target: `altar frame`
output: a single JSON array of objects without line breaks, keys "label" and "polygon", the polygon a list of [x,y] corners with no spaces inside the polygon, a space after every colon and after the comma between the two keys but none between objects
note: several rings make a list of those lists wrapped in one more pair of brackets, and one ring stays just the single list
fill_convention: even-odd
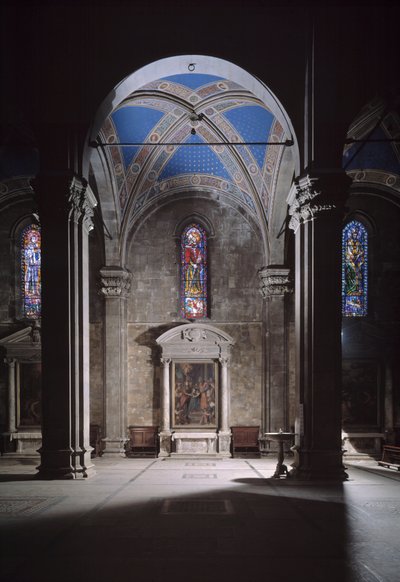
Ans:
[{"label": "altar frame", "polygon": [[216,429],[218,425],[219,403],[219,376],[218,363],[211,359],[200,362],[191,360],[173,360],[172,365],[171,404],[171,428],[177,428],[211,428]]},{"label": "altar frame", "polygon": [[[235,341],[225,332],[207,324],[197,322],[171,328],[156,340],[161,349],[162,381],[161,387],[159,449],[159,457],[211,455],[225,457],[231,457],[230,448],[231,436],[229,418],[230,382],[230,351]],[[207,424],[206,416],[203,420],[200,413],[189,416],[189,422],[182,417],[177,420],[176,410],[177,384],[177,370],[183,380],[182,366],[191,366],[199,380],[201,370],[203,375],[208,366],[212,366],[213,373],[211,377],[215,380],[215,418],[212,424]],[[196,408],[197,404],[193,402],[192,409]],[[201,396],[196,394],[193,399]],[[182,385],[178,388],[182,392]]]}]

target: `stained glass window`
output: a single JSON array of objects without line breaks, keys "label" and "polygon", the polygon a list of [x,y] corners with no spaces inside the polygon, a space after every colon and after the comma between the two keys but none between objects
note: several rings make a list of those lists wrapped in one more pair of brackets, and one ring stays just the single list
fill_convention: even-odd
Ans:
[{"label": "stained glass window", "polygon": [[199,225],[194,223],[187,226],[184,230],[181,237],[181,316],[188,319],[197,319],[207,317],[207,238],[205,230]]},{"label": "stained glass window", "polygon": [[41,234],[40,227],[35,224],[31,224],[23,229],[21,235],[21,289],[23,309],[23,313],[25,317],[34,319],[41,316]]},{"label": "stained glass window", "polygon": [[342,235],[342,315],[347,317],[358,316],[365,316],[367,312],[368,270],[368,239],[367,230],[360,221],[352,220],[343,228]]}]

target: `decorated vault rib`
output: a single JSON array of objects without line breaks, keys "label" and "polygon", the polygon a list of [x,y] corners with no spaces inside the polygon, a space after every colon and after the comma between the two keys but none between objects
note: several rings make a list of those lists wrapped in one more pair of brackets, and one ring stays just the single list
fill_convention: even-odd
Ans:
[{"label": "decorated vault rib", "polygon": [[368,170],[355,169],[347,171],[347,174],[351,177],[354,182],[361,182],[380,185],[387,186],[396,191],[400,193],[400,175],[398,175],[391,173],[388,174],[386,171],[368,169]]},{"label": "decorated vault rib", "polygon": [[[123,208],[127,199],[127,191],[124,182],[124,168],[122,155],[119,146],[109,147],[103,149],[105,155],[109,162],[110,166],[114,168],[114,173],[116,185],[118,193],[120,208]],[[105,120],[99,135],[100,142],[103,143],[111,144],[115,142],[118,143],[116,128],[113,123],[111,117],[105,118]]]},{"label": "decorated vault rib", "polygon": [[197,175],[188,175],[179,176],[154,184],[147,192],[143,192],[136,200],[133,210],[132,219],[149,203],[155,198],[167,192],[172,193],[179,192],[188,193],[188,190],[212,190],[238,198],[243,203],[250,209],[255,216],[256,209],[252,198],[246,193],[240,190],[236,185],[215,176]]},{"label": "decorated vault rib", "polygon": [[[276,182],[278,177],[280,165],[284,151],[284,146],[273,146],[267,148],[263,170],[263,186],[261,190],[261,199],[269,217],[273,202],[273,198],[276,187]],[[277,142],[283,142],[287,138],[283,128],[277,119],[274,120],[271,126],[270,133],[268,137],[268,141]]]},{"label": "decorated vault rib", "polygon": [[[237,189],[223,185],[223,180],[215,181],[209,171],[193,169],[183,173],[196,174],[193,185],[201,183],[201,185],[220,189],[238,196],[247,205],[254,211],[254,205],[251,199],[252,188],[248,180],[246,180],[240,167],[226,146],[208,146],[217,155],[221,162],[221,166],[217,169],[217,173],[229,183],[231,180],[240,187]],[[134,205],[134,212],[143,207],[144,202],[154,198],[157,194],[165,191],[165,183],[163,173],[169,161],[174,159],[180,147],[171,145],[158,149],[154,160],[149,171],[146,176],[142,176],[142,184],[135,183],[131,177],[130,186],[135,186],[137,193],[137,199]],[[186,124],[175,133],[161,137],[177,143],[187,143],[187,138],[191,139],[191,125]],[[218,141],[222,138],[203,125],[199,125],[196,133],[204,138],[204,143]],[[190,158],[186,164],[182,163],[182,167],[191,167]],[[185,180],[181,180],[180,184],[191,185]],[[153,184],[158,178],[159,186]],[[204,180],[198,177],[205,176]],[[229,174],[224,176],[226,170]],[[148,190],[149,197],[145,195]]]},{"label": "decorated vault rib", "polygon": [[[243,137],[237,134],[236,129],[220,114],[216,112],[208,106],[204,113],[205,113],[210,120],[220,131],[226,141],[230,141],[233,143],[243,141]],[[262,182],[263,182],[261,173],[257,163],[248,147],[244,146],[234,146],[237,152],[241,157],[251,177],[251,179],[257,190],[260,191],[262,186]],[[246,188],[247,193],[251,191],[251,185]],[[226,157],[225,157],[224,163],[229,163]],[[222,156],[222,150],[221,152],[221,158]]]},{"label": "decorated vault rib", "polygon": [[[158,155],[159,162],[156,161],[149,172],[150,176],[150,182],[154,181],[154,174],[150,174],[151,171],[158,172],[162,165],[173,152],[175,146],[162,146],[156,149],[150,146],[142,146],[132,161],[126,175],[126,190],[131,193],[140,177],[142,171],[150,157],[154,158]],[[150,137],[150,141],[156,143],[167,134],[172,127],[178,122],[179,116],[184,110],[179,108],[179,114],[176,107],[172,112],[162,118],[157,126],[152,131]],[[189,132],[185,131],[179,135],[185,136]]]},{"label": "decorated vault rib", "polygon": [[[207,82],[197,87],[185,85],[186,82],[194,83],[191,79],[195,79],[196,75],[183,74],[164,78],[154,83],[145,85],[142,89],[156,88],[172,95],[178,96],[192,103],[209,97],[213,95],[217,95],[229,91],[245,91],[242,86],[232,81],[215,77],[215,81]],[[196,77],[203,77],[200,74]],[[205,76],[211,78],[211,76]]]},{"label": "decorated vault rib", "polygon": [[[115,177],[122,212],[126,212],[128,198],[135,192],[135,199],[128,206],[136,212],[148,202],[172,187],[180,191],[184,187],[213,189],[238,198],[254,212],[255,206],[252,198],[257,191],[267,212],[271,202],[271,193],[275,184],[277,173],[284,147],[243,145],[230,147],[225,145],[206,145],[202,148],[188,147],[181,166],[177,163],[180,147],[171,144],[189,141],[194,127],[196,132],[195,137],[201,137],[206,144],[221,141],[237,143],[244,141],[283,141],[284,131],[268,108],[241,86],[233,82],[207,75],[184,74],[162,79],[149,83],[140,89],[137,96],[133,94],[117,108],[103,126],[101,137],[108,144],[116,142],[115,146],[104,149],[115,171]],[[188,120],[193,107],[205,116],[204,120]],[[148,141],[150,145],[130,146],[118,146],[118,141],[129,143],[144,143]],[[172,142],[169,146],[153,146],[161,141]],[[120,128],[112,122],[126,121]],[[186,101],[187,107],[179,104],[178,100]],[[143,118],[138,115],[137,111],[143,111]],[[175,164],[175,176],[171,168]],[[153,92],[162,92],[161,96]]]}]

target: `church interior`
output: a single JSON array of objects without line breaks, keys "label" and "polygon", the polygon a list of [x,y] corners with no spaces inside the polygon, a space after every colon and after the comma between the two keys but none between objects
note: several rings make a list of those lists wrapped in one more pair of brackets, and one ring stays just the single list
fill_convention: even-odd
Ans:
[{"label": "church interior", "polygon": [[398,579],[398,538],[400,447],[400,100],[398,28],[400,7],[390,1],[347,5],[282,3],[279,7],[260,0],[222,2],[37,2],[7,3],[1,7],[0,270],[0,548],[5,557],[0,573],[6,581],[122,580],[129,576],[138,581],[258,580],[262,577],[331,582],[393,582]]}]

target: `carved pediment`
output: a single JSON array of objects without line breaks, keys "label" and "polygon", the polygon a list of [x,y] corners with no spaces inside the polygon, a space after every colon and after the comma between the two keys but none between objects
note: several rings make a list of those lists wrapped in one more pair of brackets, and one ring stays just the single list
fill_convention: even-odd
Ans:
[{"label": "carved pediment", "polygon": [[196,359],[213,358],[219,358],[229,354],[230,349],[234,342],[233,338],[221,330],[207,324],[194,323],[176,327],[169,330],[160,336],[156,341],[161,346],[163,353],[163,357],[181,358],[190,356]]},{"label": "carved pediment", "polygon": [[15,358],[22,361],[41,361],[41,346],[40,329],[35,326],[30,326],[13,333],[0,340],[0,346],[3,347],[8,358]]}]

